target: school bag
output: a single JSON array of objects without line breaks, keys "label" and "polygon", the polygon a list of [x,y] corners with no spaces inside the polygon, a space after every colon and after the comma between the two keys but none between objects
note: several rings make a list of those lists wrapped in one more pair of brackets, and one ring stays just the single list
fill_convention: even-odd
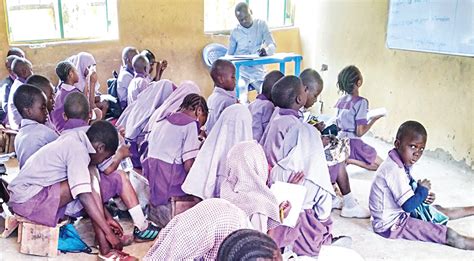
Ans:
[{"label": "school bag", "polygon": [[111,118],[118,119],[122,113],[123,111],[120,104],[118,96],[117,87],[117,83],[118,75],[116,71],[113,71],[113,78],[108,79],[107,82],[107,90],[108,94],[116,98],[117,102],[108,101],[109,106],[108,110],[106,114],[106,118]]},{"label": "school bag", "polygon": [[[436,224],[446,225],[449,220],[448,216],[441,212],[431,205],[430,204],[422,203],[416,209],[411,212],[410,211],[410,216],[421,220]],[[418,185],[416,181],[410,176],[410,187],[411,185],[413,191],[415,191]]]},{"label": "school bag", "polygon": [[78,252],[92,253],[92,249],[81,239],[75,227],[71,224],[66,224],[60,228],[58,243],[58,250],[64,253],[80,253]]}]

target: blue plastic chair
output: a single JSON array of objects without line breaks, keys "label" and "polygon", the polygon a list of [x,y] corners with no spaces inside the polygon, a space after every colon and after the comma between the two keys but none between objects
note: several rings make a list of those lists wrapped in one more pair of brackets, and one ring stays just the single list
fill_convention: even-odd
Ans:
[{"label": "blue plastic chair", "polygon": [[210,68],[215,61],[221,57],[223,57],[227,52],[227,47],[221,44],[215,43],[211,43],[204,47],[203,52],[203,59],[205,64]]}]

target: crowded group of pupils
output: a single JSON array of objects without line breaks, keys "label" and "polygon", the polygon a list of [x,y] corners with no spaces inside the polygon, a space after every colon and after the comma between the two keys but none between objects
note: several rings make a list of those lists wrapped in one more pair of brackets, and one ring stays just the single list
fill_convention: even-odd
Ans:
[{"label": "crowded group of pupils", "polygon": [[[284,76],[280,71],[272,71],[265,75],[261,93],[248,105],[239,103],[235,95],[235,66],[224,59],[214,61],[210,73],[215,88],[207,100],[201,96],[201,88],[191,81],[176,84],[160,78],[167,65],[166,61],[156,62],[151,51],[125,47],[122,56],[123,65],[117,80],[118,103],[125,110],[115,124],[104,120],[107,104],[98,98],[96,64],[92,54],[83,52],[57,63],[56,73],[60,81],[56,87],[44,76],[33,74],[32,66],[20,49],[11,48],[6,63],[10,73],[10,84],[5,85],[4,120],[11,128],[18,128],[15,146],[20,169],[19,175],[9,184],[10,198],[8,205],[15,214],[40,224],[54,226],[64,218],[86,216],[92,221],[100,257],[105,260],[133,260],[134,256],[121,250],[123,246],[133,241],[103,204],[119,197],[126,207],[134,224],[133,239],[138,242],[155,241],[144,258],[150,260],[212,259],[225,260],[281,260],[281,253],[290,251],[296,255],[316,257],[323,245],[334,244],[349,237],[333,237],[330,213],[335,208],[341,209],[341,216],[349,218],[371,218],[374,232],[384,237],[433,242],[464,249],[474,249],[474,239],[460,235],[446,226],[447,219],[454,219],[474,214],[474,208],[445,208],[431,205],[435,199],[428,180],[414,180],[409,170],[422,156],[427,140],[427,133],[423,125],[415,121],[405,121],[397,131],[394,147],[383,162],[372,147],[360,139],[379,118],[367,119],[368,100],[359,95],[363,82],[362,74],[356,66],[346,66],[338,75],[337,86],[344,95],[336,102],[338,139],[349,138],[350,156],[336,163],[327,159],[328,140],[323,123],[312,125],[302,120],[303,112],[314,104],[323,88],[323,81],[317,71],[308,68],[298,76]],[[300,184],[308,190],[295,228],[280,225],[293,206],[287,201],[278,202],[269,188],[277,181]],[[369,198],[369,210],[359,205],[352,195],[346,164],[353,164],[376,171]],[[120,169],[120,162],[130,156],[135,170],[149,180],[149,203],[144,211],[126,172]],[[172,218],[170,201],[193,198],[197,204]],[[335,193],[336,186],[342,198]]]}]

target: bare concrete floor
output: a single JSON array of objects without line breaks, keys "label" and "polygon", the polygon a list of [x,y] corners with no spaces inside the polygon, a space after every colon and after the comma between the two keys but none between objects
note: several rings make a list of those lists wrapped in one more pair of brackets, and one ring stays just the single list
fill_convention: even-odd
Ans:
[{"label": "bare concrete floor", "polygon": [[[465,251],[446,246],[428,243],[400,240],[388,240],[381,237],[372,232],[369,219],[347,219],[339,216],[340,211],[334,211],[332,215],[334,222],[334,235],[347,235],[352,237],[354,250],[367,260],[474,260],[474,251]],[[443,163],[433,158],[425,156],[416,164],[414,171],[415,178],[429,178],[432,183],[432,189],[437,195],[436,203],[445,206],[457,206],[474,205],[474,172],[459,168],[455,164]],[[352,191],[362,205],[367,206],[370,187],[374,173],[350,166],[348,170],[351,178]],[[0,260],[46,260],[47,258],[23,255],[18,252],[19,247],[16,241],[16,235],[6,239],[0,239]],[[450,222],[448,226],[465,235],[474,236],[474,217],[470,217]],[[85,240],[90,246],[93,242],[93,231],[88,220],[80,221],[77,227]],[[144,256],[151,243],[140,243],[126,247],[125,251],[140,258]],[[388,144],[373,138],[366,138],[367,142],[375,146],[380,156],[384,159],[392,146]],[[95,256],[84,254],[62,254],[53,260],[96,260]],[[16,162],[10,161],[8,165],[10,174],[9,180],[17,173]],[[125,231],[132,232],[132,224],[128,221],[122,221]],[[0,231],[3,231],[3,219],[0,218]]]}]

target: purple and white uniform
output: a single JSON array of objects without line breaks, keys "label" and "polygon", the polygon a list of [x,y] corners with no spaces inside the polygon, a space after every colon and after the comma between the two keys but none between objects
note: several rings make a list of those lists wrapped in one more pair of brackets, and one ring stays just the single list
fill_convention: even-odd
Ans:
[{"label": "purple and white uniform", "polygon": [[117,80],[117,93],[120,105],[123,110],[127,106],[128,100],[127,102],[128,92],[128,88],[130,83],[134,77],[134,72],[129,70],[128,71],[126,67],[121,67]]},{"label": "purple and white uniform", "polygon": [[248,107],[252,115],[252,124],[253,138],[258,142],[259,142],[270,120],[272,115],[275,108],[274,104],[263,94],[259,94],[256,98]]},{"label": "purple and white uniform", "polygon": [[62,132],[65,123],[64,114],[64,103],[66,98],[68,94],[75,92],[82,92],[76,87],[63,82],[58,86],[58,90],[55,97],[55,104],[54,109],[51,113],[51,121],[58,132]]},{"label": "purple and white uniform", "polygon": [[207,102],[209,109],[209,113],[207,121],[205,125],[206,127],[206,132],[209,133],[214,125],[216,123],[224,109],[238,102],[237,101],[234,91],[227,91],[220,87],[216,86],[213,91],[213,92],[209,97]]},{"label": "purple and white uniform", "polygon": [[369,208],[373,218],[372,223],[373,230],[378,234],[386,238],[397,238],[446,244],[447,228],[445,225],[436,224],[410,217],[410,215],[402,209],[402,205],[410,198],[414,196],[414,192],[409,184],[410,180],[410,170],[405,167],[399,155],[394,148],[389,153],[387,159],[381,164],[376,173],[376,175],[371,187],[369,198]]},{"label": "purple and white uniform", "polygon": [[187,175],[184,168],[184,162],[197,156],[200,146],[200,142],[198,138],[199,124],[195,119],[181,112],[177,112],[170,115],[156,123],[149,136],[149,144],[147,156],[142,163],[143,171],[143,175],[148,179],[150,187],[150,201],[153,206],[166,205],[171,197],[176,196],[182,196],[186,195],[181,188],[182,185]]},{"label": "purple and white uniform", "polygon": [[[112,162],[110,157],[97,166],[100,176],[99,184],[101,197],[103,202],[107,202],[114,197],[120,195],[123,189],[122,179],[119,172],[115,171],[109,174],[105,174],[104,172],[110,165]],[[86,132],[90,127],[87,122],[81,119],[68,119],[65,124],[63,131],[60,135],[74,131],[81,131]]]},{"label": "purple and white uniform", "polygon": [[280,150],[283,144],[283,140],[286,134],[290,129],[302,124],[300,112],[296,110],[280,108],[276,108],[266,129],[260,141],[262,145],[266,155],[269,164],[272,168],[278,161],[277,157],[275,153]]},{"label": "purple and white uniform", "polygon": [[11,87],[9,95],[7,104],[8,110],[7,109],[8,122],[10,126],[11,129],[17,130],[19,129],[22,118],[22,117],[14,104],[13,99],[15,93],[19,86],[21,86],[27,80],[19,78],[16,78],[13,83]]},{"label": "purple and white uniform", "polygon": [[52,227],[56,226],[57,222],[64,214],[67,206],[59,207],[60,201],[60,183],[67,180],[73,199],[77,199],[78,195],[92,191],[91,180],[88,167],[90,162],[90,153],[96,153],[85,132],[81,131],[77,131],[62,135],[54,141],[44,146],[40,149],[28,159],[17,177],[9,184],[8,188],[11,193],[11,197],[8,204],[16,214],[20,215],[34,222]]},{"label": "purple and white uniform", "polygon": [[377,155],[377,153],[375,149],[369,145],[363,142],[361,138],[356,135],[357,126],[362,125],[367,125],[368,123],[367,115],[368,109],[368,100],[359,96],[354,96],[347,94],[339,99],[335,106],[338,110],[337,115],[337,125],[341,130],[338,136],[342,138],[346,137],[350,139],[350,149],[351,149],[349,158],[361,161],[370,164],[374,163]]},{"label": "purple and white uniform", "polygon": [[58,134],[54,131],[48,127],[33,120],[27,119],[22,119],[21,122],[19,131],[15,139],[14,144],[15,149],[20,169],[22,168],[28,158],[29,158],[42,147],[58,138]]},{"label": "purple and white uniform", "polygon": [[149,86],[151,82],[144,74],[136,73],[134,78],[130,81],[130,83],[128,87],[128,91],[127,102],[131,103],[137,99],[137,96]]}]

